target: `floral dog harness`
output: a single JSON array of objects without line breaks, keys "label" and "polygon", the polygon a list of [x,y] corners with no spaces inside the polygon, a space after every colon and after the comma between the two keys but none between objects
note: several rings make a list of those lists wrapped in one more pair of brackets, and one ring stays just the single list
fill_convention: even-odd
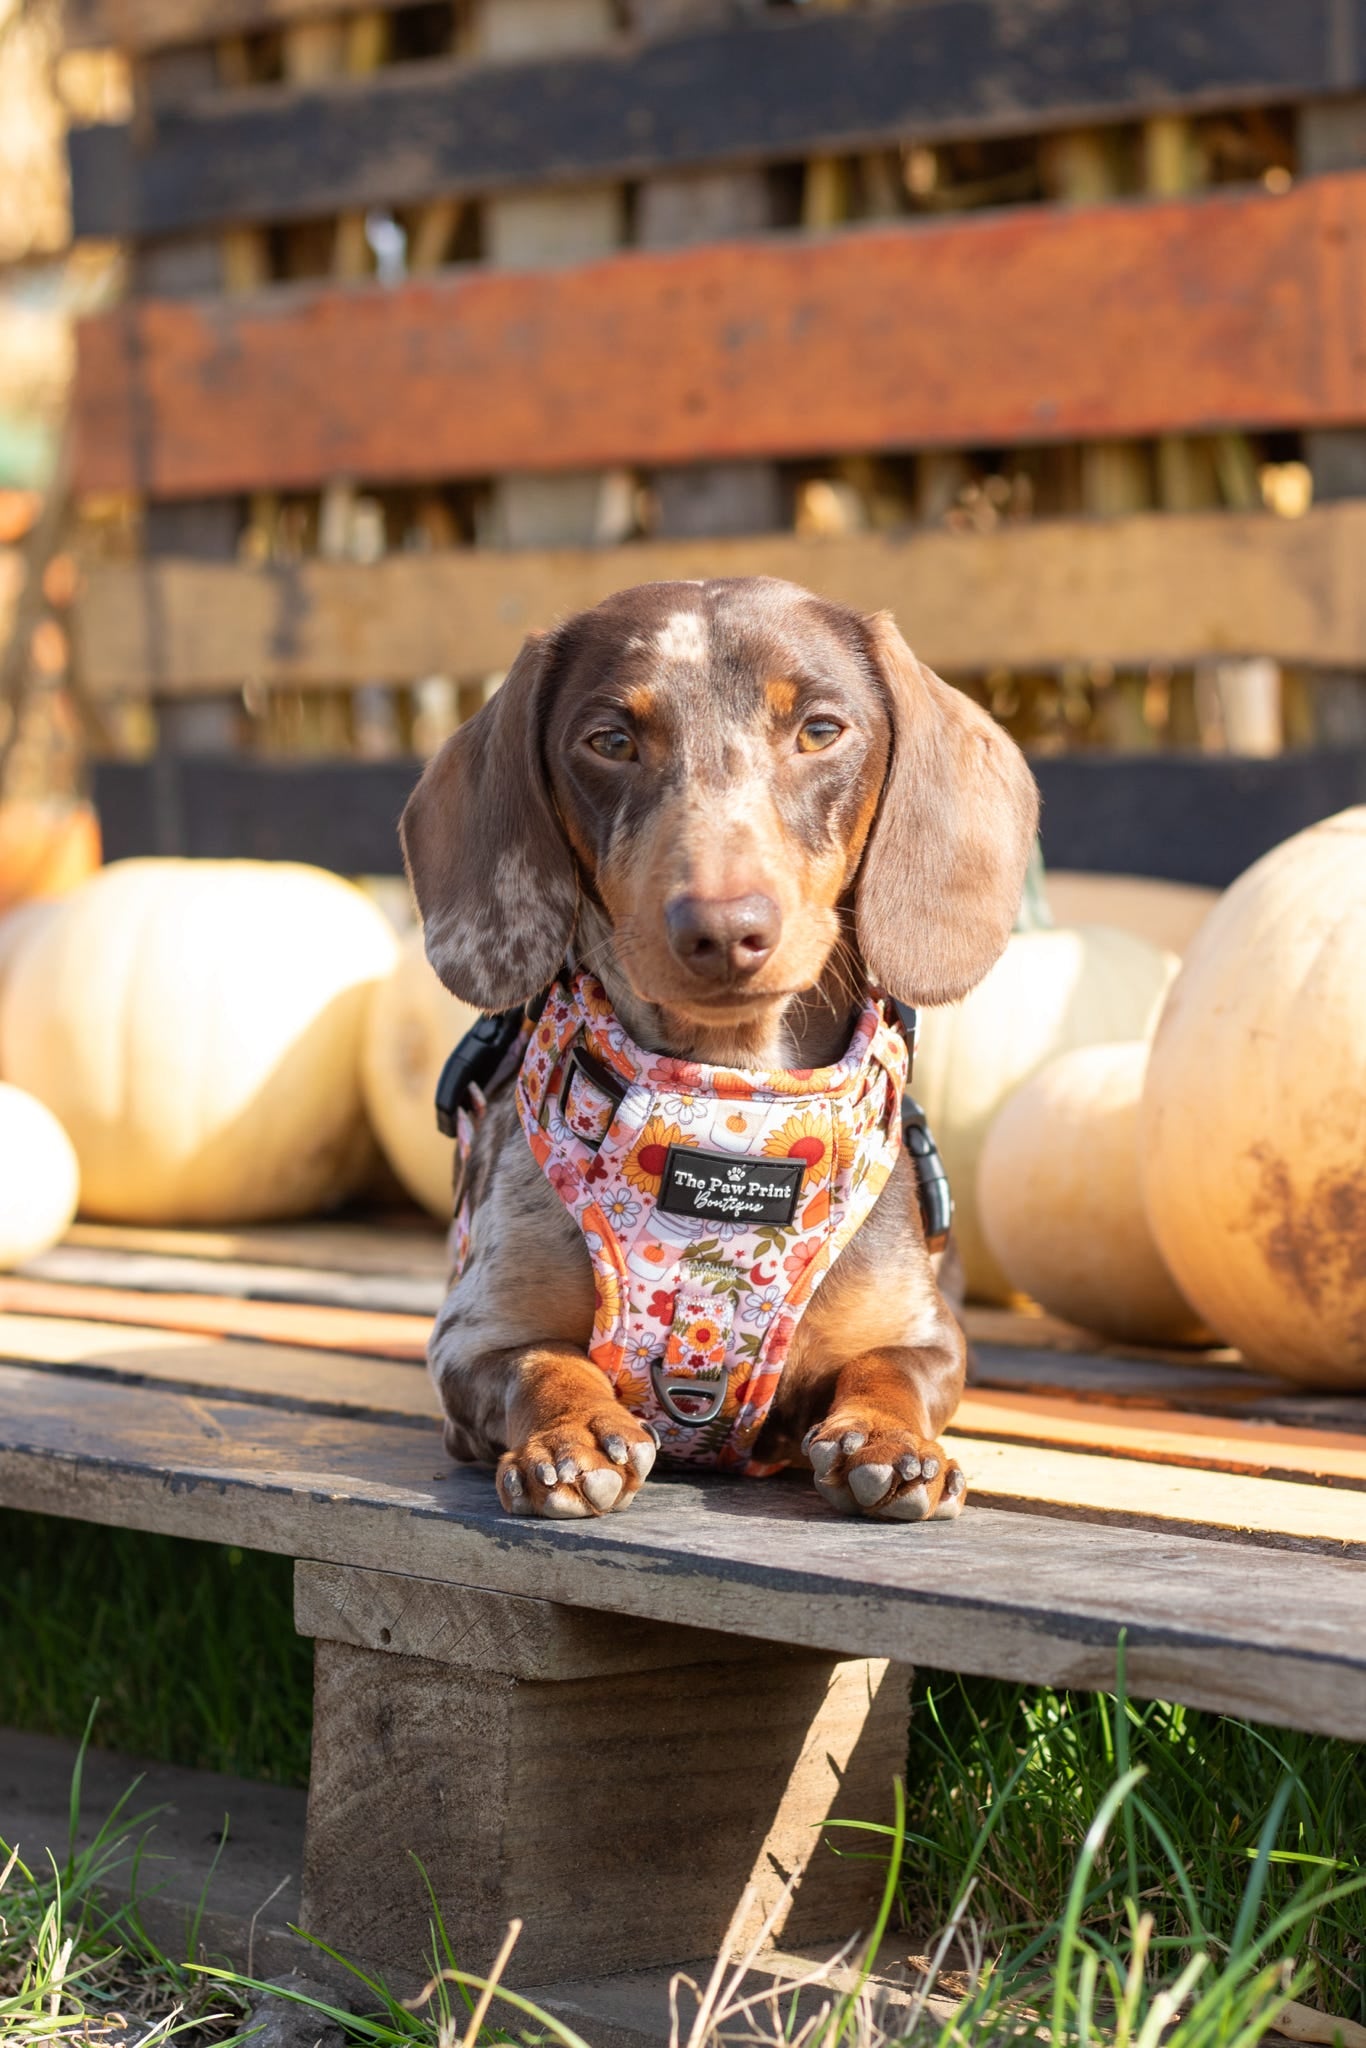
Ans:
[{"label": "floral dog harness", "polygon": [[579,970],[554,986],[527,1038],[517,1082],[517,1108],[534,1157],[582,1230],[596,1278],[596,1310],[589,1350],[631,1412],[652,1424],[670,1458],[766,1473],[750,1454],[776,1393],[786,1355],[815,1288],[873,1207],[900,1151],[908,1052],[901,1030],[880,999],[869,998],[843,1060],[828,1068],[746,1073],[644,1052],[624,1032],[599,982]]}]

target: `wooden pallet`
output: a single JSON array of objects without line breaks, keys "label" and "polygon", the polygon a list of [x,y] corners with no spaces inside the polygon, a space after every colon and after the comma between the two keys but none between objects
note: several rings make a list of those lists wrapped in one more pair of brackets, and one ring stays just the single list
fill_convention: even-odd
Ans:
[{"label": "wooden pallet", "polygon": [[470,1584],[846,1651],[1097,1687],[1113,1681],[1115,1640],[1127,1628],[1134,1689],[1349,1735],[1366,1733],[1366,1401],[1309,1396],[1248,1372],[1224,1354],[1116,1354],[1046,1321],[975,1312],[975,1378],[951,1432],[972,1484],[972,1508],[958,1524],[908,1534],[836,1521],[797,1476],[762,1485],[664,1475],[625,1516],[585,1525],[526,1524],[501,1515],[487,1474],[446,1467],[421,1356],[443,1257],[438,1235],[413,1229],[316,1225],[230,1233],[78,1228],[65,1244],[0,1285],[0,1499],[16,1505]]}]

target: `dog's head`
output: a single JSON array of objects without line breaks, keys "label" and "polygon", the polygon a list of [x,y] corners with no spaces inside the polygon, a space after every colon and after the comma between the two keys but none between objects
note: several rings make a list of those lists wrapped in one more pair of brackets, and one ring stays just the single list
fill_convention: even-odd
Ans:
[{"label": "dog's head", "polygon": [[402,818],[404,849],[434,968],[453,993],[485,1010],[503,1009],[529,999],[553,979],[590,905],[610,923],[615,960],[638,998],[700,1025],[739,1021],[816,984],[846,932],[871,978],[903,1001],[925,1005],[955,1000],[978,981],[1004,946],[1018,906],[1038,809],[1034,782],[1016,746],[980,709],[917,662],[887,613],[868,618],[783,581],[756,579],[639,585],[528,640],[495,697],[431,761]]}]

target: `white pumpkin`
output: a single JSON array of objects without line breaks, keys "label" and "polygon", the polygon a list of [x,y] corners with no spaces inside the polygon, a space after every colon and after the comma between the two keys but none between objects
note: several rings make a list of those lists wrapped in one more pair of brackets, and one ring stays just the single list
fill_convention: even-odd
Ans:
[{"label": "white pumpkin", "polygon": [[18,955],[20,945],[56,912],[56,904],[47,899],[35,899],[21,904],[0,916],[0,998],[2,998],[6,977]]},{"label": "white pumpkin", "polygon": [[949,1178],[955,1205],[955,1234],[971,1298],[999,1302],[1009,1299],[1011,1288],[982,1231],[976,1200],[977,1165],[988,1126],[1013,1091],[1050,1059],[1074,1046],[1150,1037],[1178,962],[1175,957],[1128,933],[1100,926],[1017,932],[985,980],[956,1007],[924,1013],[911,1090],[925,1109]]},{"label": "white pumpkin", "polygon": [[1120,1339],[1160,1345],[1196,1342],[1202,1334],[1199,1319],[1176,1288],[1152,1239],[1143,1206],[1139,1148],[1139,1112],[1149,1047],[1143,1040],[1079,1047],[1048,1062],[1008,1099],[990,1126],[981,1154],[977,1185],[978,1209],[988,1245],[1013,1286],[1059,1317]]},{"label": "white pumpkin", "polygon": [[76,1212],[79,1189],[79,1169],[74,1147],[60,1123],[39,1100],[15,1087],[0,1082],[0,1270],[9,1269],[47,1249],[63,1235]]},{"label": "white pumpkin", "polygon": [[1144,1193],[1153,1234],[1176,1281],[1207,1322],[1260,1366],[1325,1388],[1366,1388],[1366,807],[1358,807],[1301,832],[1261,859],[1231,886],[1194,941],[1173,989],[1153,1046],[1142,1111]]},{"label": "white pumpkin", "polygon": [[1195,934],[1220,897],[1218,891],[1196,885],[1127,875],[1049,869],[1044,884],[1048,908],[1056,925],[1066,926],[1097,923],[1128,931],[1178,956],[1183,956]]},{"label": "white pumpkin", "polygon": [[361,1100],[359,1050],[370,989],[391,967],[397,943],[384,917],[354,887],[320,870],[286,863],[137,860],[106,867],[63,901],[22,940],[0,996],[0,1072],[47,1104],[66,1128],[80,1161],[83,1212],[94,1217],[149,1223],[231,1223],[302,1215],[339,1202],[359,1184],[374,1157]]},{"label": "white pumpkin", "polygon": [[362,1056],[362,1076],[367,1114],[387,1159],[408,1193],[441,1220],[449,1223],[452,1212],[453,1140],[442,1136],[436,1125],[434,1100],[437,1081],[447,1056],[479,1014],[447,991],[427,961],[420,928],[405,935],[393,972],[375,988],[369,1007]]}]

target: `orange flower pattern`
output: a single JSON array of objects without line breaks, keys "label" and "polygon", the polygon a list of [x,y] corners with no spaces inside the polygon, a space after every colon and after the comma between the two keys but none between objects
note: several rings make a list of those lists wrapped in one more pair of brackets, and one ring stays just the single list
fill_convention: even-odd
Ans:
[{"label": "orange flower pattern", "polygon": [[[806,1304],[881,1192],[901,1146],[900,1106],[908,1058],[899,1025],[870,998],[843,1059],[826,1069],[743,1073],[644,1052],[627,1036],[598,981],[578,971],[568,987],[556,984],[534,1031],[529,1030],[517,1085],[518,1111],[534,1157],[581,1228],[594,1270],[597,1305],[589,1353],[613,1380],[621,1400],[656,1429],[665,1457],[762,1473],[776,1469],[751,1457]],[[723,1221],[664,1213],[657,1205],[670,1146],[727,1154],[735,1160],[800,1159],[804,1169],[791,1225]],[[622,1098],[596,1107],[575,1082],[569,1055],[577,1045],[621,1083]]]}]

